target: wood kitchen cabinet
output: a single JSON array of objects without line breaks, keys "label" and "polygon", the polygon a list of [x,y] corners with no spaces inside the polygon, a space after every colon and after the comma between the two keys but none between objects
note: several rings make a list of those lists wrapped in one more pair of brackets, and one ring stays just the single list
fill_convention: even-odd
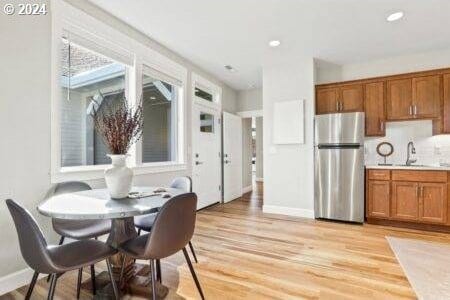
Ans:
[{"label": "wood kitchen cabinet", "polygon": [[368,216],[376,218],[388,218],[390,215],[390,182],[386,181],[370,180],[367,185],[367,193],[368,201],[367,210]]},{"label": "wood kitchen cabinet", "polygon": [[419,218],[419,184],[415,182],[405,182],[400,181],[396,182],[392,182],[392,209],[391,213],[393,219],[396,219],[412,221],[417,221]]},{"label": "wood kitchen cabinet", "polygon": [[443,109],[442,124],[442,128],[440,133],[450,133],[450,74],[444,74],[443,77]]},{"label": "wood kitchen cabinet", "polygon": [[366,127],[365,132],[366,136],[385,136],[386,122],[428,119],[432,121],[433,135],[440,134],[450,134],[450,68],[442,69],[364,79],[344,82],[316,85],[316,114],[321,114],[345,112],[365,112],[366,118]]},{"label": "wood kitchen cabinet", "polygon": [[437,170],[403,170],[371,169],[366,171],[366,216],[369,223],[392,222],[399,226],[413,226],[413,228],[423,229],[446,228],[445,231],[450,231],[450,221],[448,218],[448,212],[450,204],[448,197],[448,172]]},{"label": "wood kitchen cabinet", "polygon": [[344,86],[339,89],[340,112],[361,112],[364,110],[363,101],[364,97],[363,92],[363,88],[362,84],[356,84],[352,85],[348,85]]},{"label": "wood kitchen cabinet", "polygon": [[363,101],[364,94],[363,93],[363,88],[362,84],[357,84],[353,85],[346,85],[339,87],[318,88],[316,91],[316,113],[319,114],[331,113],[344,112],[356,112],[364,110]]},{"label": "wood kitchen cabinet", "polygon": [[410,119],[413,117],[412,104],[412,79],[401,79],[397,80],[387,80],[387,120],[397,120]]},{"label": "wood kitchen cabinet", "polygon": [[366,136],[385,136],[385,87],[384,82],[376,82],[372,83],[364,84],[364,97],[365,119],[365,132]]},{"label": "wood kitchen cabinet", "polygon": [[321,114],[337,112],[339,103],[338,102],[338,94],[339,92],[337,88],[327,88],[323,89],[317,89],[316,94],[316,112],[317,114]]},{"label": "wood kitchen cabinet", "polygon": [[419,207],[419,220],[425,222],[432,223],[445,224],[447,220],[447,184],[441,183],[421,183],[419,187],[420,196]]},{"label": "wood kitchen cabinet", "polygon": [[426,76],[394,80],[387,80],[387,120],[394,120],[417,119],[430,118],[437,118],[440,116],[441,96],[440,95],[441,87],[440,75],[435,75],[431,76]]},{"label": "wood kitchen cabinet", "polygon": [[416,77],[412,79],[412,98],[413,114],[415,118],[438,118],[440,114],[441,100],[441,77],[438,75],[431,76]]}]

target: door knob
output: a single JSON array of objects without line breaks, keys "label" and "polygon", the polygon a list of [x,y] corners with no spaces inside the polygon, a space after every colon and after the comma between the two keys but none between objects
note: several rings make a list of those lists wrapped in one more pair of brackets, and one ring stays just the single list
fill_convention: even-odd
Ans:
[{"label": "door knob", "polygon": [[197,161],[195,163],[196,165],[200,165],[204,163],[203,162]]}]

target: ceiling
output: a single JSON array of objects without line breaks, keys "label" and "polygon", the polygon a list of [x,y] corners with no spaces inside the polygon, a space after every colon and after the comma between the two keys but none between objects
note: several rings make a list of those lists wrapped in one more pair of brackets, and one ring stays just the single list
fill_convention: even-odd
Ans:
[{"label": "ceiling", "polygon": [[[274,57],[294,58],[300,55],[309,55],[322,60],[338,64],[346,64],[378,59],[392,56],[450,48],[450,0],[162,0],[89,0],[95,4],[214,75],[232,87],[239,90],[262,86],[262,66]],[[399,21],[390,23],[385,20],[388,14],[399,10],[404,11],[405,17]],[[282,41],[278,48],[269,48],[268,41],[274,39]],[[237,71],[233,73],[224,69],[225,64],[233,66]]]}]

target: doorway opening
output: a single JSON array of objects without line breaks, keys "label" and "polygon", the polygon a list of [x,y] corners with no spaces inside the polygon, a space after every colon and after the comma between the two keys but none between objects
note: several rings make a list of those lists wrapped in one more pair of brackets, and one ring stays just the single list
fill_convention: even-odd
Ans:
[{"label": "doorway opening", "polygon": [[254,116],[242,117],[242,154],[243,159],[242,164],[242,186],[243,194],[255,191],[260,186],[262,186],[263,178],[263,117],[256,113]]}]

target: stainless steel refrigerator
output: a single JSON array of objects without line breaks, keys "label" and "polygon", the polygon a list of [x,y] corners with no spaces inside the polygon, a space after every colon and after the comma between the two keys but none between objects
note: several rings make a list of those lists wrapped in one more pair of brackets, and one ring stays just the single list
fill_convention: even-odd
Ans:
[{"label": "stainless steel refrigerator", "polygon": [[320,218],[363,223],[364,219],[364,113],[358,112],[356,113],[343,113],[316,115],[315,120],[315,217]]}]

